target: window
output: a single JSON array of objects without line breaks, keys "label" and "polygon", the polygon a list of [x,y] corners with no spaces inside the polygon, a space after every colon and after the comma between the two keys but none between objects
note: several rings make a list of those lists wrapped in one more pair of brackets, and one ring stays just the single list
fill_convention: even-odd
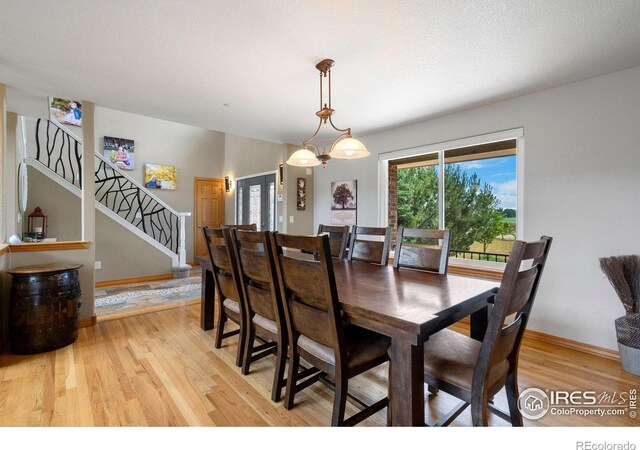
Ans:
[{"label": "window", "polygon": [[432,153],[389,160],[389,198],[388,208],[390,225],[414,228],[446,228],[451,230],[450,256],[464,260],[484,261],[506,263],[516,237],[517,222],[516,139],[509,140],[456,148],[445,148]]}]

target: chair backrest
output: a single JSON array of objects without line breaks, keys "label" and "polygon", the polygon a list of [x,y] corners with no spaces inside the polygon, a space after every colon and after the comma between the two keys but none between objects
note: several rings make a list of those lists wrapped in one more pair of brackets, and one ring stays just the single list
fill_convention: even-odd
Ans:
[{"label": "chair backrest", "polygon": [[220,227],[222,228],[227,228],[239,230],[253,231],[257,231],[257,226],[254,222],[254,224],[243,224],[245,225],[239,224],[241,225],[235,224],[224,224]]},{"label": "chair backrest", "polygon": [[229,229],[203,227],[203,231],[209,254],[215,283],[215,288],[221,303],[227,298],[232,299],[242,304],[241,294],[237,289],[234,276],[237,269],[232,263],[229,251],[228,243],[230,238]]},{"label": "chair backrest", "polygon": [[[340,364],[344,359],[341,352],[342,333],[340,307],[330,251],[329,239],[327,235],[317,236],[297,236],[275,233],[271,233],[271,240],[287,325],[290,345],[297,345],[298,339],[301,335],[334,350],[336,365]],[[304,250],[317,253],[317,260],[302,260],[286,255],[283,249]]]},{"label": "chair backrest", "polygon": [[[436,272],[440,274],[446,274],[448,265],[450,240],[450,230],[408,229],[410,228],[398,227],[397,236],[393,268],[406,267]],[[405,238],[413,242],[404,242]]]},{"label": "chair backrest", "polygon": [[[352,226],[351,239],[348,257],[349,260],[358,260],[380,264],[386,266],[388,262],[392,231],[391,227],[384,228]],[[363,236],[384,236],[384,241],[374,240],[364,240],[360,238]]]},{"label": "chair backrest", "polygon": [[[511,373],[517,369],[517,362],[520,346],[544,268],[552,241],[550,237],[542,236],[540,240],[531,242],[515,241],[504,272],[502,282],[495,299],[493,308],[474,372],[473,381],[473,389],[478,396],[487,380],[492,368],[508,362]],[[510,323],[506,323],[509,318],[513,318]]]},{"label": "chair backrest", "polygon": [[242,292],[247,310],[251,318],[255,313],[274,322],[278,325],[278,330],[283,330],[284,317],[277,278],[269,232],[247,231],[231,229],[230,233],[232,242],[230,255],[234,264],[238,267],[237,289]]},{"label": "chair backrest", "polygon": [[329,233],[329,240],[332,257],[341,259],[345,257],[345,251],[347,247],[349,232],[349,225],[341,226],[333,226],[320,224],[318,228],[318,235],[325,233]]}]

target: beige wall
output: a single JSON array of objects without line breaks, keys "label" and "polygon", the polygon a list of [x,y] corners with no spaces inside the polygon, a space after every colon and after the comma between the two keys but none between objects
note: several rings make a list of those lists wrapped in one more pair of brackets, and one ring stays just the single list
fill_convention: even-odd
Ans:
[{"label": "beige wall", "polygon": [[[314,181],[313,170],[311,170],[311,174],[307,174],[307,169],[305,168],[290,166],[285,164],[285,188],[286,213],[285,217],[286,223],[286,232],[290,234],[305,235],[315,234],[317,230],[314,226]],[[297,211],[297,177],[306,178],[306,196],[307,202],[305,211]],[[301,147],[291,145],[286,145],[287,158]],[[292,215],[294,219],[293,224],[290,219]]]},{"label": "beige wall", "polygon": [[36,207],[40,207],[47,218],[47,237],[55,238],[59,241],[75,241],[82,240],[82,224],[81,211],[82,203],[81,198],[54,182],[34,168],[29,166],[27,170],[28,185],[27,208],[23,221],[20,225],[19,235],[23,236],[28,230],[28,215],[33,212]]},{"label": "beige wall", "polygon": [[359,136],[372,154],[369,158],[352,161],[332,160],[326,170],[316,168],[316,224],[328,221],[330,204],[329,185],[332,180],[358,179],[358,222],[364,225],[378,225],[378,154],[515,128],[524,127],[524,153],[517,156],[524,167],[522,174],[523,192],[522,216],[524,233],[520,238],[531,240],[546,234],[554,238],[529,325],[534,330],[613,349],[617,347],[613,320],[625,312],[599,267],[598,258],[602,256],[640,253],[640,242],[638,236],[640,185],[638,178],[640,171],[640,126],[640,67],[587,80],[363,137]]},{"label": "beige wall", "polygon": [[[148,163],[174,165],[177,170],[177,186],[176,191],[156,190],[152,192],[179,212],[194,212],[194,177],[217,178],[224,178],[225,143],[223,133],[163,120],[97,107],[96,112],[96,149],[102,150],[104,135],[135,140],[135,170],[126,172],[139,182],[143,183],[144,165]],[[127,270],[119,271],[123,258],[128,258],[132,253],[130,247],[126,244],[129,240],[119,240],[123,230],[114,223],[113,227],[99,226],[97,238],[96,259],[101,261],[103,269],[120,279],[136,276],[140,273],[147,273],[149,268],[128,267]],[[187,262],[193,261],[193,217],[186,217],[186,244]],[[170,263],[159,273],[168,273],[171,267]],[[97,274],[99,279],[109,279],[101,274]]]},{"label": "beige wall", "polygon": [[[235,212],[236,178],[261,173],[275,171],[278,179],[278,167],[283,161],[284,145],[280,144],[233,135],[225,134],[225,157],[224,176],[229,176],[233,181],[233,189],[225,195],[225,223],[235,223]],[[277,202],[277,216],[283,216],[283,202]],[[278,188],[277,195],[282,194],[282,188],[277,178],[276,184]],[[282,231],[282,224],[276,219],[278,231]]]},{"label": "beige wall", "polygon": [[169,273],[172,265],[171,258],[143,240],[101,212],[96,210],[96,234],[97,238],[96,261],[100,261],[102,269],[95,271],[95,282],[150,276]]}]

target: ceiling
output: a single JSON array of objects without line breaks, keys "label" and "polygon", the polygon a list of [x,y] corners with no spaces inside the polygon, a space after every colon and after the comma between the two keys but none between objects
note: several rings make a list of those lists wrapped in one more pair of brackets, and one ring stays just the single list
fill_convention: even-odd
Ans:
[{"label": "ceiling", "polygon": [[215,1],[117,0],[92,1],[0,0],[0,82],[7,84],[9,109],[17,98],[52,96],[90,100],[101,106],[276,142],[299,143],[314,132],[319,103],[317,62],[327,57],[336,60],[332,73],[334,121],[339,128],[351,127],[355,137],[472,107],[640,65],[640,0],[548,0],[544,1],[454,0],[343,1],[327,0],[219,0]]}]

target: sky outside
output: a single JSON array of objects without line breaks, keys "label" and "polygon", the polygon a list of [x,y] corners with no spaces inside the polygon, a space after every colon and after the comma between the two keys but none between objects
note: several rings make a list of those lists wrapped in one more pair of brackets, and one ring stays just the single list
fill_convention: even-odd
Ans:
[{"label": "sky outside", "polygon": [[488,183],[493,187],[493,193],[501,202],[500,207],[516,209],[516,156],[507,156],[505,157],[468,161],[461,163],[452,163],[459,166],[470,174],[476,173],[480,179],[481,184]]}]

